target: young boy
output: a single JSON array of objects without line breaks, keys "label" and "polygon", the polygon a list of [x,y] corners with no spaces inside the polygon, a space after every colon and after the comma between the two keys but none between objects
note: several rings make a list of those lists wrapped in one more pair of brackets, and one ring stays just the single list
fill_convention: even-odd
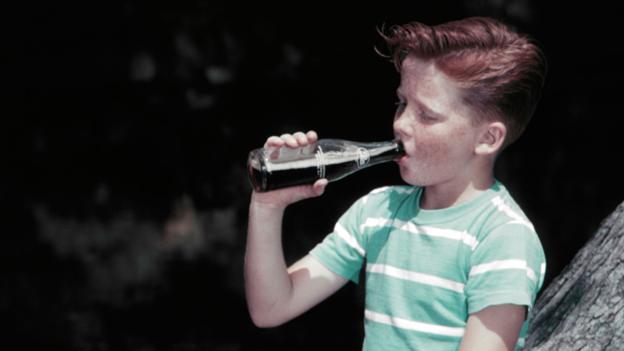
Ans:
[{"label": "young boy", "polygon": [[[494,178],[493,169],[497,155],[520,136],[537,106],[545,74],[545,60],[539,48],[525,36],[516,33],[500,22],[487,18],[468,18],[431,27],[416,22],[391,28],[389,35],[382,34],[392,51],[392,57],[401,77],[393,127],[395,135],[404,145],[406,153],[397,163],[403,180],[410,185],[376,189],[356,201],[340,219],[331,233],[306,256],[287,269],[281,245],[281,226],[284,209],[294,202],[323,194],[327,181],[322,179],[309,186],[301,186],[264,193],[253,193],[251,198],[245,270],[247,299],[252,320],[260,327],[277,326],[301,314],[335,292],[350,280],[357,282],[360,270],[366,271],[365,333],[364,350],[509,350],[522,346],[527,327],[527,315],[543,282],[545,271],[544,253],[534,228],[502,184]],[[317,141],[318,136],[311,132],[269,137],[264,147],[301,147]]]}]

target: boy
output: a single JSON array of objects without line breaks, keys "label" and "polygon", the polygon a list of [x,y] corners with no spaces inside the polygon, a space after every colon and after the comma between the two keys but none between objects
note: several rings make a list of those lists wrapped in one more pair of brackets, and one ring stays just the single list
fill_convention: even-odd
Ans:
[{"label": "boy", "polygon": [[[294,202],[322,194],[328,181],[321,179],[312,185],[289,188],[266,193],[253,193],[251,198],[245,270],[247,301],[254,324],[263,327],[277,326],[303,313],[342,287],[350,280],[357,282],[360,269],[366,271],[365,333],[364,350],[509,350],[522,346],[527,327],[526,317],[543,282],[545,271],[544,253],[534,228],[502,184],[494,178],[493,169],[497,155],[520,136],[537,106],[545,74],[545,60],[540,50],[525,36],[519,35],[500,22],[487,18],[468,18],[431,27],[416,22],[391,28],[389,35],[382,34],[392,52],[392,58],[401,76],[393,128],[396,138],[403,142],[406,153],[398,162],[402,179],[410,185],[377,189],[356,201],[340,219],[331,233],[306,256],[287,268],[281,245],[281,226],[284,209]],[[319,136],[311,132],[268,138],[265,148],[300,147],[315,142]]]}]

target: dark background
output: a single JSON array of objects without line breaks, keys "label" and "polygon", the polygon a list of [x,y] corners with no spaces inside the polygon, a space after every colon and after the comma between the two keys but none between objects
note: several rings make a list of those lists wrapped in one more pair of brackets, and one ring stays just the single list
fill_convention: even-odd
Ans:
[{"label": "dark background", "polygon": [[[522,139],[507,150],[497,166],[497,176],[509,188],[537,228],[548,257],[547,285],[561,270],[619,202],[623,201],[620,128],[623,48],[616,9],[594,2],[563,6],[528,0],[401,2],[351,6],[310,2],[268,7],[240,1],[221,3],[202,1],[176,2],[163,5],[145,1],[73,6],[27,4],[5,13],[10,17],[3,55],[6,60],[4,86],[2,200],[0,315],[9,328],[2,330],[6,340],[18,349],[75,350],[249,350],[360,349],[362,338],[362,288],[350,285],[307,314],[277,329],[261,330],[252,326],[245,308],[242,267],[249,189],[245,171],[246,154],[273,134],[314,129],[322,136],[362,141],[390,139],[398,74],[372,47],[382,45],[375,28],[415,20],[433,24],[472,15],[495,16],[536,37],[549,59],[549,72],[542,102]],[[376,186],[401,183],[396,167],[390,164],[372,168],[330,185],[324,197],[292,205],[286,214],[284,242],[288,262],[298,259],[323,238],[350,203]]]}]

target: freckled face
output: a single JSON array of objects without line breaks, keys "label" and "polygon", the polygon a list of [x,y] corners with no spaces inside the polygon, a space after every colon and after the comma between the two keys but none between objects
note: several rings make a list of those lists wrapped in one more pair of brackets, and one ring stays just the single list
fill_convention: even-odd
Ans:
[{"label": "freckled face", "polygon": [[412,185],[429,186],[455,182],[469,177],[475,158],[475,150],[481,129],[472,120],[472,111],[461,102],[461,92],[455,82],[440,71],[429,61],[424,61],[409,55],[402,64],[400,85],[397,90],[398,102],[393,127],[396,136],[405,144],[406,156],[399,160],[400,169],[403,180]]}]

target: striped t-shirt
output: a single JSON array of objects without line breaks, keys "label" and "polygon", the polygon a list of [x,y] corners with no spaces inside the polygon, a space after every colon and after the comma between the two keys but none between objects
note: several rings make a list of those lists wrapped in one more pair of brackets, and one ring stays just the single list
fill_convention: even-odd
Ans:
[{"label": "striped t-shirt", "polygon": [[[491,305],[504,304],[525,305],[530,309],[543,282],[545,273],[545,257],[541,244],[533,226],[500,182],[496,183],[476,198],[457,206],[438,210],[424,210],[419,207],[422,188],[406,186],[387,187],[374,190],[354,203],[338,221],[333,231],[309,253],[332,271],[357,283],[361,269],[365,269],[365,337],[363,350],[456,350],[460,344],[469,315]],[[528,324],[525,320],[517,347],[522,347]]]}]

